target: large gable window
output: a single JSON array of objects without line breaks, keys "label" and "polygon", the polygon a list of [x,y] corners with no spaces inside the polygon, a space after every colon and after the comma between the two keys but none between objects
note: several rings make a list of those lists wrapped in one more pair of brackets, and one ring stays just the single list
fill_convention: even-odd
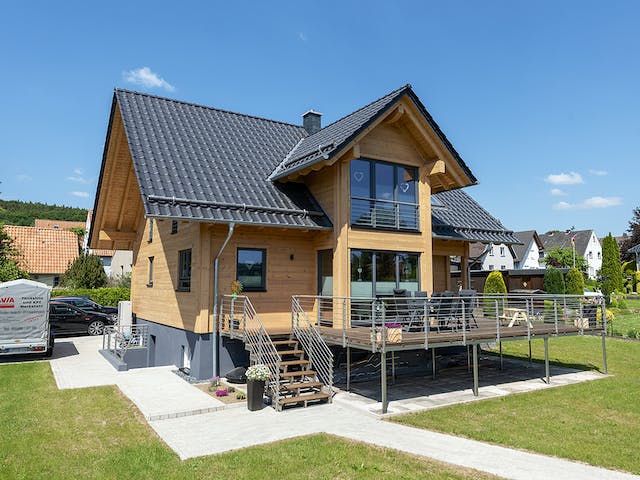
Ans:
[{"label": "large gable window", "polygon": [[237,253],[237,279],[243,286],[244,291],[266,291],[266,249],[252,249],[238,248]]},{"label": "large gable window", "polygon": [[351,162],[350,178],[351,200],[351,224],[355,226],[383,229],[400,230],[419,230],[419,206],[417,200],[417,169],[380,161],[358,159]]}]

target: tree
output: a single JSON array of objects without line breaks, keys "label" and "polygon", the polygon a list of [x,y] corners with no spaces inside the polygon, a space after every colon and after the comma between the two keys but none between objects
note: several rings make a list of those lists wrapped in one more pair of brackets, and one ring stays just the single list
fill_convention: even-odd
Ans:
[{"label": "tree", "polygon": [[507,293],[507,289],[501,272],[497,271],[492,271],[488,276],[484,286],[484,294],[494,294]]},{"label": "tree", "polygon": [[584,287],[585,287],[583,274],[576,268],[572,268],[567,272],[565,280],[566,294],[573,295],[584,295]]},{"label": "tree", "polygon": [[553,267],[548,267],[545,272],[544,279],[544,288],[547,293],[552,294],[564,294],[566,289],[564,279],[562,272],[558,269]]},{"label": "tree", "polygon": [[94,255],[82,254],[71,264],[65,273],[62,280],[62,285],[66,287],[77,288],[98,288],[106,286],[107,282],[107,277],[99,256]]},{"label": "tree", "polygon": [[[566,247],[562,248],[558,247],[552,247],[545,253],[544,260],[546,264],[556,268],[569,268],[574,266],[573,261],[574,261],[573,257],[574,253],[572,247]],[[575,257],[575,267],[580,271],[585,273],[588,269],[588,264],[586,260],[583,256],[576,254]]]},{"label": "tree", "polygon": [[1,222],[0,224],[0,281],[6,281],[15,280],[21,278],[28,278],[28,273],[21,269],[19,265],[20,253],[13,243],[13,239],[7,234]]},{"label": "tree", "polygon": [[600,271],[601,283],[601,288],[604,295],[608,299],[611,293],[623,290],[624,283],[620,258],[620,253],[616,239],[610,233],[604,239],[602,243],[602,266]]},{"label": "tree", "polygon": [[640,207],[636,207],[633,211],[633,216],[631,221],[629,221],[629,227],[626,231],[630,234],[620,247],[620,250],[622,259],[627,261],[635,258],[633,253],[627,253],[628,249],[636,245],[640,244]]}]

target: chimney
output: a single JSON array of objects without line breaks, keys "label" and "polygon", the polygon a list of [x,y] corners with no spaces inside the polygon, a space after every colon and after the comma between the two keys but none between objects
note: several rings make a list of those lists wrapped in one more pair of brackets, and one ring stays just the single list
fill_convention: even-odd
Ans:
[{"label": "chimney", "polygon": [[313,110],[310,110],[302,115],[303,119],[303,126],[309,135],[312,135],[317,132],[321,129],[321,118],[322,114]]}]

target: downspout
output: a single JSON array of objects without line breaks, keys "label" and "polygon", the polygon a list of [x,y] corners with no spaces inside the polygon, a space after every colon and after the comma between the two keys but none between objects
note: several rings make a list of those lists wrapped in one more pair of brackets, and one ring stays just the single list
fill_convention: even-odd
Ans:
[{"label": "downspout", "polygon": [[229,223],[229,230],[226,238],[216,256],[214,262],[214,287],[213,310],[212,336],[213,358],[213,376],[219,376],[219,340],[217,332],[218,328],[218,281],[219,259],[225,249],[233,234],[235,227],[235,223]]}]

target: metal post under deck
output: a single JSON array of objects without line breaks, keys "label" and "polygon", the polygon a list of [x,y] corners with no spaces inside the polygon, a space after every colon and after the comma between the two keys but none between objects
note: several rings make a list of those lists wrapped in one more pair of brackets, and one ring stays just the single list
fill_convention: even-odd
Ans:
[{"label": "metal post under deck", "polygon": [[383,414],[387,413],[387,409],[388,405],[387,400],[387,383],[386,360],[386,350],[381,350],[381,386],[382,408],[382,412]]},{"label": "metal post under deck", "polygon": [[395,384],[396,379],[395,366],[395,352],[392,351],[391,354],[391,358],[392,376],[392,384]]},{"label": "metal post under deck", "polygon": [[546,384],[550,384],[549,362],[548,341],[548,337],[544,337],[545,358],[545,368]]},{"label": "metal post under deck", "polygon": [[474,396],[478,397],[478,385],[479,381],[478,376],[478,344],[474,343],[472,348],[473,352],[473,373],[474,381],[473,392]]},{"label": "metal post under deck", "polygon": [[499,344],[500,362],[500,370],[503,370],[503,360],[502,345],[502,341],[500,341]]},{"label": "metal post under deck", "polygon": [[434,348],[432,348],[432,376],[435,381],[436,375],[436,349]]},{"label": "metal post under deck", "polygon": [[347,369],[346,382],[346,390],[350,392],[350,384],[351,364],[351,347],[347,346],[346,350],[347,360],[346,359],[347,364],[346,371]]},{"label": "metal post under deck", "polygon": [[532,346],[530,338],[528,342],[529,352],[529,365],[532,366]]},{"label": "metal post under deck", "polygon": [[466,346],[467,354],[467,372],[470,372],[471,368],[470,350],[469,345]]},{"label": "metal post under deck", "polygon": [[606,333],[602,333],[602,343],[603,363],[604,373],[607,374],[608,372],[607,358],[606,351]]}]

